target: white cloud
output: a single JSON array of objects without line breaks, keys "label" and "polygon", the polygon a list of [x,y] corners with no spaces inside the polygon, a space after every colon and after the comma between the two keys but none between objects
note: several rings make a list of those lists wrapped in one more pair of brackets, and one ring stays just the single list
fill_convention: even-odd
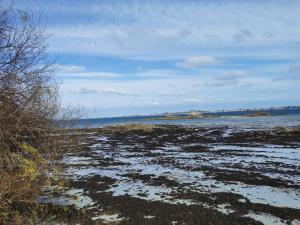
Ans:
[{"label": "white cloud", "polygon": [[75,77],[82,78],[90,78],[109,79],[113,79],[122,77],[122,74],[113,72],[102,72],[94,71],[88,72],[89,71],[81,73],[76,73],[72,74],[72,77],[75,78]]},{"label": "white cloud", "polygon": [[[53,35],[50,39],[50,49],[57,52],[80,53],[99,55],[110,55],[122,57],[159,58],[169,58],[182,59],[193,54],[225,56],[274,56],[278,57],[297,56],[299,51],[298,41],[300,37],[300,30],[295,28],[300,22],[300,1],[292,0],[287,4],[282,0],[274,1],[254,2],[228,0],[224,4],[217,1],[190,1],[186,2],[176,1],[152,1],[143,4],[138,1],[131,1],[103,4],[77,1],[69,7],[60,7],[62,3],[56,2],[49,4],[48,16],[52,22],[48,27],[47,31]],[[286,49],[283,54],[282,48]]]},{"label": "white cloud", "polygon": [[292,65],[288,68],[288,72],[291,73],[295,73],[300,74],[300,65]]},{"label": "white cloud", "polygon": [[234,70],[236,71],[231,71],[226,73],[222,75],[217,76],[213,81],[208,84],[209,86],[216,87],[234,86],[237,87],[237,85],[240,86],[245,86],[243,87],[249,86],[249,87],[253,85],[251,82],[249,84],[249,80],[246,82],[242,83],[243,79],[245,80],[246,79],[248,74],[247,73],[246,71],[238,70]]},{"label": "white cloud", "polygon": [[136,92],[130,92],[126,91],[113,88],[104,88],[98,92],[101,92],[99,93],[111,94],[123,96],[130,96],[139,97],[140,95]]},{"label": "white cloud", "polygon": [[[242,30],[233,35],[233,40],[237,42],[242,42],[248,40],[246,39],[251,39],[253,36],[252,32],[248,30]],[[265,33],[264,36],[266,37],[268,36],[265,36]]]},{"label": "white cloud", "polygon": [[203,99],[198,97],[190,97],[192,98],[187,98],[180,101],[178,102],[181,103],[203,103],[207,102]]},{"label": "white cloud", "polygon": [[86,70],[85,67],[81,66],[73,65],[71,65],[55,64],[54,67],[59,73],[67,73],[65,74],[72,73],[81,73],[85,71]]},{"label": "white cloud", "polygon": [[297,81],[295,80],[300,80],[300,65],[294,64],[296,65],[289,65],[286,69],[282,71],[280,76],[276,78],[274,78],[274,81],[287,80],[292,80]]},{"label": "white cloud", "polygon": [[[180,111],[189,110],[193,108],[206,110],[210,107],[215,107],[224,108],[227,106],[240,107],[241,104],[252,102],[256,102],[262,99],[267,102],[276,102],[283,96],[291,101],[297,102],[299,98],[296,94],[299,89],[300,83],[288,80],[274,81],[270,78],[262,77],[261,76],[247,76],[233,80],[218,80],[216,76],[204,76],[204,78],[196,79],[193,77],[180,77],[161,79],[154,78],[150,79],[130,80],[116,81],[118,80],[67,80],[63,83],[61,88],[63,101],[90,107],[98,107],[100,116],[109,116],[135,114],[144,114],[169,111]],[[230,75],[239,76],[237,72]],[[216,83],[220,84],[217,87]]]},{"label": "white cloud", "polygon": [[247,73],[245,71],[239,70],[234,70],[236,71],[232,71],[216,78],[219,80],[229,80],[231,81],[240,79],[246,77]]},{"label": "white cloud", "polygon": [[[47,8],[45,13],[48,20],[46,31],[52,35],[49,39],[50,53],[62,53],[63,58],[69,58],[70,65],[58,65],[59,75],[64,81],[62,85],[63,102],[75,102],[106,110],[108,116],[119,114],[123,115],[129,112],[140,113],[142,108],[147,113],[158,109],[164,111],[167,107],[183,105],[188,110],[192,106],[202,107],[209,103],[223,107],[223,103],[230,104],[234,102],[238,105],[247,101],[257,101],[263,98],[277,103],[281,97],[284,103],[289,99],[295,102],[300,87],[298,66],[287,68],[287,63],[299,63],[300,29],[295,29],[300,23],[300,0],[290,0],[287,5],[286,0],[248,1],[178,1],[166,0],[138,1],[134,0],[122,1],[77,1],[63,0],[43,1],[29,0],[20,2],[27,3],[34,10],[40,5],[41,10]],[[73,65],[85,56],[96,60],[82,60],[85,66]],[[196,70],[174,69],[175,62],[180,62],[177,66],[187,68],[199,68]],[[124,74],[104,71],[102,68],[112,71],[124,70]],[[285,78],[279,81],[273,80],[274,74]],[[106,60],[97,65],[96,58]],[[144,59],[148,62],[138,62],[132,59]],[[90,70],[89,65],[99,69]],[[221,61],[222,65],[213,66]],[[235,69],[247,70],[248,72],[236,70]],[[157,104],[162,108],[154,108]],[[122,112],[126,107],[128,112]],[[120,65],[113,64],[121,61]],[[128,71],[135,71],[131,75]],[[115,107],[112,111],[109,107]]]},{"label": "white cloud", "polygon": [[188,58],[184,60],[184,61],[177,64],[179,67],[186,68],[195,68],[200,67],[204,65],[210,65],[218,63],[218,60],[212,57],[208,56],[194,56],[189,58]]},{"label": "white cloud", "polygon": [[152,70],[137,71],[139,72],[136,74],[138,77],[147,78],[153,78],[151,79],[158,78],[171,78],[183,76],[183,75],[180,71],[176,70],[168,69],[154,69]]},{"label": "white cloud", "polygon": [[118,78],[122,77],[122,74],[113,72],[93,71],[88,71],[85,67],[76,65],[71,65],[55,64],[54,67],[57,71],[57,73],[60,77],[65,78],[75,78],[86,79],[90,78],[107,79],[111,79]]},{"label": "white cloud", "polygon": [[186,91],[179,90],[169,91],[171,90],[164,91],[164,90],[160,93],[158,93],[158,96],[163,97],[173,97],[184,96],[188,94],[188,92]]},{"label": "white cloud", "polygon": [[81,88],[77,91],[72,91],[71,93],[83,95],[96,94],[100,92],[97,90],[92,89],[88,88]]},{"label": "white cloud", "polygon": [[122,90],[119,90],[115,88],[106,87],[97,89],[81,87],[80,86],[79,90],[75,91],[70,91],[71,94],[85,95],[96,94],[116,95],[123,96],[129,96],[138,97],[141,96],[137,93],[130,92]]}]

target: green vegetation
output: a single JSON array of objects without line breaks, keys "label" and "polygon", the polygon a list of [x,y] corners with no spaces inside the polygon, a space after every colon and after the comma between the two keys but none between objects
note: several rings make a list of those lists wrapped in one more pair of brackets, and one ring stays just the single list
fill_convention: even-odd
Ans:
[{"label": "green vegetation", "polygon": [[36,224],[43,216],[51,214],[48,210],[52,207],[41,204],[37,204],[36,199],[40,195],[42,186],[48,182],[47,173],[57,171],[51,163],[59,149],[59,135],[52,135],[57,129],[54,123],[59,107],[57,83],[52,74],[52,65],[48,63],[44,53],[46,46],[43,31],[34,16],[26,12],[15,10],[13,5],[8,8],[0,8],[0,224]]}]

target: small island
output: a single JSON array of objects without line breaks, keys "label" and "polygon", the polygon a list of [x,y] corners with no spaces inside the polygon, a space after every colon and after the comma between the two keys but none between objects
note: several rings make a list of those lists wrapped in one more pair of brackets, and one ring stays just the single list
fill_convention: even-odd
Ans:
[{"label": "small island", "polygon": [[196,111],[196,110],[185,112],[169,113],[165,113],[154,117],[148,116],[143,119],[147,121],[156,120],[187,120],[202,119],[206,118],[225,117],[254,117],[269,116],[286,115],[294,112],[298,112],[299,114],[300,109],[297,107],[283,107],[281,108],[259,109],[254,109],[252,110],[248,109],[242,110],[220,111],[212,112],[204,111]]}]

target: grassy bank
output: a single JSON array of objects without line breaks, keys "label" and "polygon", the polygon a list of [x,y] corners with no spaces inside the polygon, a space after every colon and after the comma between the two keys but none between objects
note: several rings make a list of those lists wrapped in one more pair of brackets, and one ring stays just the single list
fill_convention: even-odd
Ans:
[{"label": "grassy bank", "polygon": [[48,206],[37,204],[36,198],[40,195],[42,186],[49,181],[47,174],[55,174],[56,168],[53,161],[59,153],[59,136],[53,135],[57,128],[54,121],[60,110],[60,106],[58,94],[58,84],[54,76],[54,68],[47,58],[45,52],[47,46],[46,37],[40,24],[40,19],[31,13],[17,10],[12,3],[8,8],[0,8],[0,123],[0,224],[37,224],[39,219],[48,214]]}]

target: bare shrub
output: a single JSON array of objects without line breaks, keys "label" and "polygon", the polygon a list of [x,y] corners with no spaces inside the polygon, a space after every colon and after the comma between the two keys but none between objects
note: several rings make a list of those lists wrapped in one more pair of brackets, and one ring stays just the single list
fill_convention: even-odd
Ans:
[{"label": "bare shrub", "polygon": [[25,221],[17,214],[15,209],[18,204],[33,202],[38,194],[41,183],[43,179],[43,175],[47,167],[45,157],[51,155],[51,152],[55,150],[53,146],[54,138],[50,135],[55,126],[54,120],[59,109],[59,102],[57,81],[53,78],[52,64],[48,62],[45,53],[46,45],[44,32],[39,23],[39,18],[34,18],[33,15],[27,12],[20,12],[11,7],[9,8],[0,8],[0,215],[0,223],[5,223],[16,224],[21,221]]}]

